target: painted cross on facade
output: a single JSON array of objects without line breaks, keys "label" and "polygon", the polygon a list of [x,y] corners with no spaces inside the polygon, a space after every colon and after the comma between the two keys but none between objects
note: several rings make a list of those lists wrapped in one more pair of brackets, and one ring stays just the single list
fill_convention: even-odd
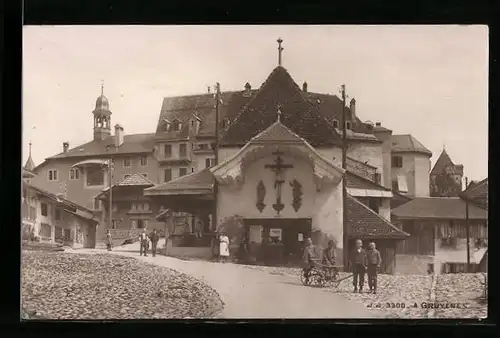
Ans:
[{"label": "painted cross on facade", "polygon": [[281,156],[285,153],[280,151],[275,152],[271,153],[276,156],[275,164],[269,164],[265,165],[265,169],[270,169],[274,171],[276,175],[275,183],[275,187],[277,194],[277,199],[275,204],[273,204],[273,208],[277,211],[278,215],[283,210],[284,206],[282,202],[281,193],[282,192],[281,187],[285,181],[283,177],[284,170],[287,169],[293,168],[293,165],[289,164],[285,164]]}]

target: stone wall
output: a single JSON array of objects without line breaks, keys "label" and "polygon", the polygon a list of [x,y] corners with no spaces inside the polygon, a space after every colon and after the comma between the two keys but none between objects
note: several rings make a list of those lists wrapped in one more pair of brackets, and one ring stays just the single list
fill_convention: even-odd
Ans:
[{"label": "stone wall", "polygon": [[395,270],[396,274],[428,274],[429,264],[434,264],[434,257],[430,255],[414,255],[396,254],[396,263]]}]

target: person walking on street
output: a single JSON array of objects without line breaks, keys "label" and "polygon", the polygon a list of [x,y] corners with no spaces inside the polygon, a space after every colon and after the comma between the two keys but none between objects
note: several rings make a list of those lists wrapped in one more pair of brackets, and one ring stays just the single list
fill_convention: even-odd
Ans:
[{"label": "person walking on street", "polygon": [[358,239],[356,242],[356,247],[352,253],[349,262],[349,266],[351,267],[353,274],[353,280],[354,292],[358,292],[358,285],[359,287],[359,293],[361,293],[364,285],[364,278],[367,267],[367,256],[366,252],[362,247],[362,240]]},{"label": "person walking on street", "polygon": [[380,253],[376,248],[375,242],[371,242],[367,251],[367,262],[368,284],[371,292],[376,294],[377,286],[377,275],[380,268],[381,261],[381,257]]},{"label": "person walking on street", "polygon": [[143,229],[143,230],[139,236],[140,246],[140,255],[142,256],[144,252],[144,256],[147,256],[148,246],[148,239],[146,233],[146,229]]},{"label": "person walking on street", "polygon": [[223,232],[220,237],[219,240],[220,244],[219,245],[219,255],[220,261],[225,262],[228,258],[230,254],[229,251],[229,239],[227,235]]},{"label": "person walking on street", "polygon": [[107,249],[108,251],[112,251],[112,239],[111,234],[109,228],[106,232],[106,243]]},{"label": "person walking on street", "polygon": [[153,230],[149,237],[150,238],[152,247],[151,248],[152,252],[152,256],[154,257],[156,256],[157,244],[159,240],[159,236],[156,229],[153,229]]}]

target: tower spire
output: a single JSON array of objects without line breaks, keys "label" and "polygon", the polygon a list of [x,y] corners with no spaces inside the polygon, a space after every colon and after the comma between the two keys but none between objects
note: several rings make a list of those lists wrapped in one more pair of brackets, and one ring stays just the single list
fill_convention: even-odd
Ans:
[{"label": "tower spire", "polygon": [[282,46],[283,39],[281,37],[277,39],[278,45],[278,65],[281,66],[282,66],[282,53],[284,49]]},{"label": "tower spire", "polygon": [[277,122],[282,122],[280,121],[281,119],[281,114],[282,116],[281,107],[282,106],[278,105],[277,116]]},{"label": "tower spire", "polygon": [[29,146],[29,157],[31,157],[31,153],[32,143],[30,139]]},{"label": "tower spire", "polygon": [[101,80],[101,96],[103,96],[104,81],[105,80]]}]

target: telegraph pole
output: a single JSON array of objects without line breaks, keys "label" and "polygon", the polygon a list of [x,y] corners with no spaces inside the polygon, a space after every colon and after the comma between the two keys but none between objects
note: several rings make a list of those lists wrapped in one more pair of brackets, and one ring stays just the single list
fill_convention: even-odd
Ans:
[{"label": "telegraph pole", "polygon": [[[346,177],[345,173],[342,182],[342,190],[343,222],[343,258],[344,270],[348,264],[348,229],[347,222],[348,224],[347,209],[347,194]],[[347,171],[347,147],[346,124],[346,100],[345,85],[342,85],[341,89],[342,97],[342,114],[341,118],[342,128],[342,168]]]},{"label": "telegraph pole", "polygon": [[[465,212],[465,224],[466,228],[467,244],[466,242],[467,248],[467,272],[471,272],[470,265],[470,239],[469,218],[469,203],[468,198],[466,192],[465,194],[464,192],[463,197],[465,200],[466,207]],[[468,186],[468,179],[469,178],[465,177],[465,190],[467,190]]]},{"label": "telegraph pole", "polygon": [[[216,86],[216,91],[215,98],[216,96],[215,115],[215,142],[214,147],[215,159],[215,165],[219,165],[219,156],[218,152],[219,148],[219,116],[220,94],[220,85],[217,81]],[[213,191],[214,195],[213,216],[212,220],[214,229],[215,231],[217,228],[217,207],[218,187],[218,183],[217,179],[214,179],[214,184]]]},{"label": "telegraph pole", "polygon": [[[109,159],[108,167],[109,173],[109,206],[108,229],[112,229],[112,186],[113,188],[112,182],[113,174],[112,176],[113,166],[113,159],[112,154],[110,154]],[[117,146],[115,145],[110,145],[106,147],[106,150],[109,150],[112,146],[115,150],[117,150]]]}]

